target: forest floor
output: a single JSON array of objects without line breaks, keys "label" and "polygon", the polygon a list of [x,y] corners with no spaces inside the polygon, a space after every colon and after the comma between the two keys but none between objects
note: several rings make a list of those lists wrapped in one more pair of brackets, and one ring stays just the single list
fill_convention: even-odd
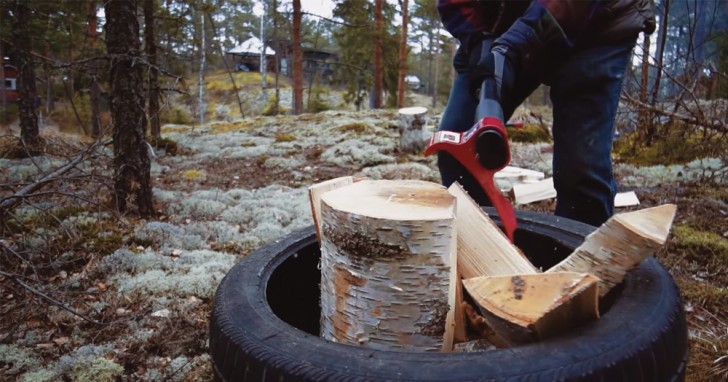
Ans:
[{"label": "forest floor", "polygon": [[[208,320],[216,287],[233,264],[263,244],[312,223],[306,187],[317,182],[344,175],[366,176],[375,179],[419,179],[439,182],[434,158],[399,153],[396,110],[362,112],[332,111],[298,116],[254,117],[209,123],[203,126],[165,124],[162,135],[178,143],[177,151],[156,148],[152,166],[156,217],[142,220],[131,214],[120,216],[109,207],[111,150],[106,146],[63,179],[47,185],[43,193],[27,199],[1,222],[3,252],[0,261],[0,381],[114,381],[206,381],[213,377],[208,349]],[[617,163],[615,169],[622,191],[635,190],[642,204],[618,212],[668,203],[678,204],[678,213],[669,242],[658,256],[675,278],[683,294],[690,328],[691,354],[688,381],[724,381],[728,376],[728,185],[721,161],[707,158],[684,165],[640,167]],[[47,155],[29,159],[0,158],[0,200],[60,164],[84,147],[85,141],[64,134],[46,133]],[[550,144],[513,144],[513,165],[550,173]],[[518,207],[548,213],[554,209],[552,200]],[[12,144],[5,137],[0,146]]]}]

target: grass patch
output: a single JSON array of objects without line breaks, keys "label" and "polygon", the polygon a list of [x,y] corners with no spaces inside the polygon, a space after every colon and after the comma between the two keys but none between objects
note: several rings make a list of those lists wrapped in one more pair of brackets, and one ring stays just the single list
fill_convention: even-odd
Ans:
[{"label": "grass patch", "polygon": [[728,239],[727,239],[716,233],[708,231],[701,231],[689,226],[683,225],[676,225],[673,230],[673,234],[675,239],[675,249],[681,251],[687,259],[704,263],[709,260],[718,262],[722,264],[728,264]]},{"label": "grass patch", "polygon": [[[230,75],[225,71],[220,71],[222,72],[207,76],[205,79],[206,90],[209,92],[229,92],[234,91],[233,84],[230,79]],[[236,85],[239,90],[243,87],[256,85],[260,86],[262,83],[262,75],[258,72],[236,72],[232,74]]]},{"label": "grass patch", "polygon": [[687,313],[690,329],[690,346],[691,352],[687,370],[686,380],[693,382],[704,382],[725,381],[728,375],[728,333],[723,325],[728,316],[728,289],[720,288],[705,282],[681,278],[677,282],[683,296],[687,303]]},{"label": "grass patch", "polygon": [[280,114],[282,111],[278,97],[276,93],[273,93],[267,100],[265,105],[262,111],[261,110],[261,115],[268,116],[272,116]]},{"label": "grass patch", "polygon": [[373,131],[373,127],[371,125],[364,123],[356,122],[337,127],[337,130],[343,133],[352,132],[352,133],[361,134],[370,133]]},{"label": "grass patch", "polygon": [[182,175],[183,179],[190,181],[193,181],[202,180],[206,178],[206,173],[204,170],[196,169],[190,169],[185,171],[184,171]]},{"label": "grass patch", "polygon": [[177,106],[171,107],[165,107],[161,108],[160,113],[160,123],[165,124],[190,125],[194,123],[192,116],[189,112]]},{"label": "grass patch", "polygon": [[290,133],[280,132],[275,134],[275,142],[291,142],[296,140],[296,136]]}]

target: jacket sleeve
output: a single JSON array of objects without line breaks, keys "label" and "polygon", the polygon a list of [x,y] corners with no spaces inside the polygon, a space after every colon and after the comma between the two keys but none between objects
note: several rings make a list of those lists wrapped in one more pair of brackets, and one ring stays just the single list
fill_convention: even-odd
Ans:
[{"label": "jacket sleeve", "polygon": [[[559,26],[569,42],[572,42],[585,30],[592,20],[601,2],[600,0],[536,0],[544,9],[550,13],[554,20]],[[539,17],[538,12],[530,17]],[[526,13],[525,17],[530,16]]]},{"label": "jacket sleeve", "polygon": [[499,50],[507,56],[518,73],[538,74],[548,59],[565,54],[573,47],[575,42],[589,24],[597,8],[600,4],[600,0],[533,0],[526,11],[494,42],[493,50]]}]

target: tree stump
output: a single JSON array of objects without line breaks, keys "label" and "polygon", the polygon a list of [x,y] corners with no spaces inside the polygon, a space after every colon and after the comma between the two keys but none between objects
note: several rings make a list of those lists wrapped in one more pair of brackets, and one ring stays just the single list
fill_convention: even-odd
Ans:
[{"label": "tree stump", "polygon": [[400,123],[399,127],[400,139],[400,150],[405,153],[417,153],[423,150],[426,146],[428,141],[427,122],[427,113],[428,109],[424,107],[408,107],[399,109],[399,117]]},{"label": "tree stump", "polygon": [[456,250],[456,235],[454,225],[455,200],[444,187],[434,183],[419,181],[364,180],[321,194],[321,337],[332,341],[378,349],[422,351],[451,350],[454,319],[455,287],[457,271]]}]

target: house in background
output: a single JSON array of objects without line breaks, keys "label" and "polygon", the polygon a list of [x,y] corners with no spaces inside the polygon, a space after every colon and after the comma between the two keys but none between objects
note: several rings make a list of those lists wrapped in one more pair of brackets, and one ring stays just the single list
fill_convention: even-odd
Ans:
[{"label": "house in background", "polygon": [[[304,46],[302,49],[304,77],[309,78],[314,75],[320,80],[322,79],[326,82],[330,82],[333,76],[334,66],[338,60],[338,52],[333,50],[308,47]],[[290,40],[283,40],[279,42],[280,46],[285,47],[281,51],[282,57],[280,57],[280,72],[288,77],[292,76],[292,64],[293,50]]]},{"label": "house in background", "polygon": [[4,83],[0,84],[2,86],[0,89],[4,94],[5,100],[13,102],[18,101],[17,82],[17,67],[7,64],[3,64],[4,77]]},{"label": "house in background", "polygon": [[[261,55],[263,48],[262,42],[256,37],[252,37],[226,53],[232,56],[236,71],[260,71]],[[271,72],[275,69],[275,60],[276,52],[266,45],[265,50],[266,71]]]}]

